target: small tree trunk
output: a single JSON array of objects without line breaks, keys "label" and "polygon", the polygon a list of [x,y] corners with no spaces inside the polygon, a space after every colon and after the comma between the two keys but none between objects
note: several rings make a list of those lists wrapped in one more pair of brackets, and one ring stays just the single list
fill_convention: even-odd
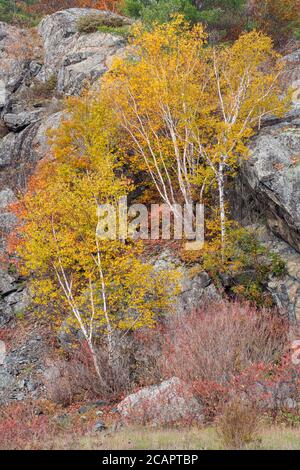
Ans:
[{"label": "small tree trunk", "polygon": [[103,304],[103,309],[107,327],[107,335],[108,357],[108,363],[111,368],[113,368],[115,364],[115,350],[113,337],[114,333],[113,328],[110,321],[108,310],[107,298],[106,293],[106,288],[104,274],[102,268],[100,250],[99,243],[96,235],[97,256],[99,275],[100,275],[101,287],[102,298]]},{"label": "small tree trunk", "polygon": [[87,343],[92,357],[94,368],[100,382],[103,387],[106,387],[101,374],[100,369],[98,362],[97,357],[92,341],[88,338],[87,339]]},{"label": "small tree trunk", "polygon": [[225,242],[226,234],[226,217],[225,204],[224,183],[224,166],[221,162],[219,166],[218,179],[219,200],[220,218],[221,242],[222,246],[222,258],[224,255]]}]

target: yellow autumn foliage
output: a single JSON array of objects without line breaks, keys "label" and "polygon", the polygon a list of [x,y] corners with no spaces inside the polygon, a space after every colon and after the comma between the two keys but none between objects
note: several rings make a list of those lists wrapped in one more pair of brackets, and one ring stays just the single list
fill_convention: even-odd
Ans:
[{"label": "yellow autumn foliage", "polygon": [[[101,258],[101,268],[104,277],[108,319],[111,329],[133,329],[154,325],[158,314],[169,312],[177,284],[177,273],[163,271],[155,272],[152,266],[141,260],[142,246],[129,240],[125,244],[118,240],[97,240],[96,233],[97,221],[97,205],[107,203],[116,204],[121,196],[127,195],[133,188],[131,181],[124,176],[115,155],[115,130],[110,113],[100,101],[87,94],[80,98],[70,98],[66,105],[66,118],[56,132],[52,132],[53,154],[40,164],[27,193],[20,202],[21,230],[21,240],[17,253],[21,257],[24,275],[32,275],[31,289],[35,302],[43,313],[47,312],[58,325],[66,321],[69,326],[78,326],[78,320],[70,311],[77,308],[87,332],[93,318],[94,330],[106,332],[107,326],[103,303],[101,282],[97,260],[97,253]],[[64,287],[70,288],[70,299],[58,279],[68,278]]]}]

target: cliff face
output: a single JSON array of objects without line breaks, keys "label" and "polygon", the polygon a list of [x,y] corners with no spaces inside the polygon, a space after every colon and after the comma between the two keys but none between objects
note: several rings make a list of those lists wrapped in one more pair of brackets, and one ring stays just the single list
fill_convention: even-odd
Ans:
[{"label": "cliff face", "polygon": [[[21,30],[4,23],[0,23],[0,215],[0,259],[2,264],[1,252],[5,249],[5,237],[14,228],[15,217],[7,211],[7,205],[14,201],[18,192],[24,190],[29,176],[38,161],[49,152],[47,130],[58,126],[62,116],[62,100],[65,95],[79,94],[83,85],[93,83],[106,71],[113,56],[123,51],[126,40],[116,35],[98,32],[87,35],[79,35],[76,27],[78,19],[91,13],[107,17],[117,16],[112,13],[86,9],[70,9],[46,17],[39,26],[37,31]],[[20,344],[12,346],[7,354],[5,367],[0,366],[0,401],[7,399],[23,399],[28,393],[35,396],[40,385],[38,375],[43,369],[47,346],[34,324],[29,334],[24,336]],[[16,316],[24,314],[27,303],[26,283],[13,272],[7,272],[7,266],[0,265],[0,329],[13,325]],[[32,369],[30,373],[24,373],[28,366]],[[126,18],[123,23],[129,23]]]},{"label": "cliff face", "polygon": [[292,321],[300,320],[300,210],[300,48],[296,50],[284,58],[286,65],[286,73],[284,77],[287,86],[292,86],[294,90],[292,108],[286,116],[280,120],[270,119],[263,123],[262,129],[250,145],[251,156],[241,170],[237,184],[239,188],[239,196],[242,214],[251,219],[252,213],[257,211],[260,219],[264,220],[270,230],[268,235],[264,234],[263,239],[286,261],[287,269],[287,275],[281,280],[270,280],[269,287],[279,308],[283,313],[287,313]]},{"label": "cliff face", "polygon": [[[58,126],[62,116],[62,100],[64,96],[79,94],[86,82],[92,84],[104,74],[114,56],[123,53],[126,44],[124,39],[117,35],[99,32],[88,34],[78,34],[76,25],[79,18],[92,13],[108,17],[117,15],[86,9],[69,9],[46,17],[35,32],[19,29],[0,22],[0,226],[0,252],[4,250],[5,235],[12,229],[15,223],[14,217],[7,211],[7,205],[15,199],[18,192],[24,190],[29,176],[36,164],[49,150],[47,139],[47,130]],[[243,195],[239,192],[240,205],[248,218],[252,205],[266,220],[273,233],[262,230],[261,239],[286,259],[288,271],[284,279],[276,280],[270,279],[269,288],[283,313],[288,313],[291,320],[300,320],[300,210],[300,104],[299,95],[296,91],[294,95],[294,108],[284,120],[267,122],[251,145],[252,157],[243,167],[238,183],[243,189]],[[0,366],[0,389],[14,398],[22,399],[27,393],[34,393],[38,386],[34,371],[42,370],[41,353],[44,349],[42,337],[33,329],[20,347],[13,348],[8,354],[6,370]],[[0,265],[0,329],[13,322],[16,314],[23,312],[27,301],[27,295],[24,280]],[[288,56],[289,81],[300,88],[300,48]],[[195,299],[201,299],[203,289],[214,290],[206,276],[195,289]],[[25,365],[34,364],[33,372],[22,378]],[[185,292],[188,303],[193,289],[189,285]],[[128,19],[123,18],[124,24],[128,24]]]}]

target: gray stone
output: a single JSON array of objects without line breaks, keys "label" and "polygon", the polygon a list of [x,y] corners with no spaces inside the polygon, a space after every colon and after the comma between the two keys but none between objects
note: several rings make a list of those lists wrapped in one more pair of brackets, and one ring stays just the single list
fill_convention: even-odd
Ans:
[{"label": "gray stone", "polygon": [[1,191],[0,192],[0,210],[6,209],[8,205],[15,201],[16,199],[13,191],[9,188],[5,188]]},{"label": "gray stone", "polygon": [[15,279],[7,273],[0,270],[0,296],[6,295],[12,292],[16,289],[15,283]]},{"label": "gray stone", "polygon": [[82,406],[78,409],[78,413],[80,414],[84,414],[91,409],[87,406]]},{"label": "gray stone", "polygon": [[77,23],[79,19],[85,16],[93,14],[102,17],[116,17],[122,19],[126,25],[132,22],[130,20],[110,12],[88,9],[71,8],[71,9],[60,11],[44,18],[39,26],[39,32],[43,38],[45,54],[45,61],[44,66],[38,76],[42,81],[50,80],[53,76],[57,77],[57,92],[67,94],[79,94],[85,81],[92,83],[100,77],[107,69],[111,58],[124,49],[126,42],[122,37],[112,34],[97,32],[90,34],[81,35],[77,30]]},{"label": "gray stone", "polygon": [[5,233],[7,234],[13,230],[16,225],[17,221],[17,219],[15,215],[11,213],[0,213],[0,226],[2,234]]},{"label": "gray stone", "polygon": [[104,422],[102,421],[97,421],[94,426],[94,432],[102,432],[106,430],[107,428]]},{"label": "gray stone", "polygon": [[26,60],[22,51],[22,44],[29,38],[31,33],[29,31],[20,29],[7,23],[0,22],[0,61],[1,65],[0,72],[0,108],[5,105],[9,97],[18,87],[22,81],[26,73]]},{"label": "gray stone", "polygon": [[18,133],[10,133],[0,141],[0,170],[1,168],[1,161],[6,163],[6,172],[0,172],[0,186],[7,186],[7,180],[10,180],[10,184],[16,189],[24,189],[28,177],[35,167],[36,163],[49,152],[49,140],[47,134],[48,129],[54,129],[58,127],[61,121],[62,113],[58,112],[44,118],[40,121],[29,125],[22,131]]},{"label": "gray stone", "polygon": [[11,133],[7,134],[4,138],[0,140],[0,170],[2,166],[3,167],[10,165],[12,163],[12,159],[14,147],[15,146],[16,138],[15,134]]},{"label": "gray stone", "polygon": [[270,118],[263,123],[263,127],[257,136],[253,140],[250,147],[252,157],[242,166],[241,176],[245,184],[246,198],[249,193],[267,220],[269,226],[275,234],[300,252],[300,80],[300,63],[299,58],[300,50],[296,50],[284,58],[286,65],[286,83],[294,87],[293,107],[283,119]]},{"label": "gray stone", "polygon": [[25,288],[24,290],[13,292],[5,297],[5,300],[7,304],[11,307],[12,307],[13,311],[15,314],[19,313],[23,313],[28,306],[29,304],[29,297],[27,292]]},{"label": "gray stone", "polygon": [[143,388],[139,391],[126,397],[117,407],[121,417],[124,421],[133,422],[147,423],[154,426],[171,424],[182,421],[192,423],[201,423],[203,420],[203,406],[193,397],[186,384],[178,378],[174,377],[161,383],[161,384]]},{"label": "gray stone", "polygon": [[13,378],[12,377],[7,371],[4,365],[0,365],[0,398],[2,393],[11,386],[13,382]]},{"label": "gray stone", "polygon": [[290,322],[300,321],[300,254],[285,242],[279,239],[262,225],[255,225],[255,233],[258,239],[273,252],[278,254],[285,263],[286,265],[286,272],[283,276],[279,277],[274,276],[270,278],[267,288],[272,295],[276,305],[278,308],[281,314],[286,316],[292,321]]},{"label": "gray stone", "polygon": [[14,132],[18,132],[26,127],[30,124],[38,121],[40,117],[41,113],[41,110],[38,110],[30,112],[27,111],[21,112],[17,114],[11,113],[4,114],[3,119],[8,129],[12,130]]},{"label": "gray stone", "polygon": [[268,381],[257,382],[247,388],[244,392],[242,391],[241,395],[243,399],[253,405],[253,401],[261,410],[297,410],[299,406],[299,395],[296,381],[291,376],[290,380],[279,381],[271,385]]},{"label": "gray stone", "polygon": [[275,234],[283,239],[300,252],[300,126],[296,123],[281,122],[280,124],[263,129],[251,145],[252,156],[243,167],[242,174],[248,187],[264,213],[270,227]]},{"label": "gray stone", "polygon": [[30,62],[29,66],[29,70],[31,74],[33,77],[37,75],[40,71],[42,67],[42,64],[34,60]]},{"label": "gray stone", "polygon": [[43,341],[37,339],[35,327],[15,348],[11,347],[7,352],[4,365],[0,367],[0,404],[6,403],[13,400],[23,400],[27,398],[35,399],[41,396],[43,388],[41,380],[42,373],[45,368],[45,358],[47,354],[48,345]]}]

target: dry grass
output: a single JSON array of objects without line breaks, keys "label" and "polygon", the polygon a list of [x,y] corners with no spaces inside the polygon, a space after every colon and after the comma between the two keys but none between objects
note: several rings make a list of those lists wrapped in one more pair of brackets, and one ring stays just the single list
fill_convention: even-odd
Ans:
[{"label": "dry grass", "polygon": [[[211,427],[207,427],[199,430],[195,428],[185,430],[179,429],[162,429],[128,428],[115,432],[109,432],[101,434],[85,436],[77,439],[72,436],[58,436],[56,441],[46,443],[45,449],[62,449],[107,450],[175,450],[179,449],[184,450],[219,450],[228,449],[223,444],[215,428]],[[264,428],[260,432],[259,440],[255,444],[251,444],[245,449],[276,450],[300,450],[300,428],[294,429],[277,426]]]},{"label": "dry grass", "polygon": [[219,419],[219,423],[218,428],[222,441],[228,448],[239,449],[245,448],[249,444],[257,442],[258,430],[259,432],[260,417],[259,410],[239,400],[233,400],[226,405],[223,414]]}]

